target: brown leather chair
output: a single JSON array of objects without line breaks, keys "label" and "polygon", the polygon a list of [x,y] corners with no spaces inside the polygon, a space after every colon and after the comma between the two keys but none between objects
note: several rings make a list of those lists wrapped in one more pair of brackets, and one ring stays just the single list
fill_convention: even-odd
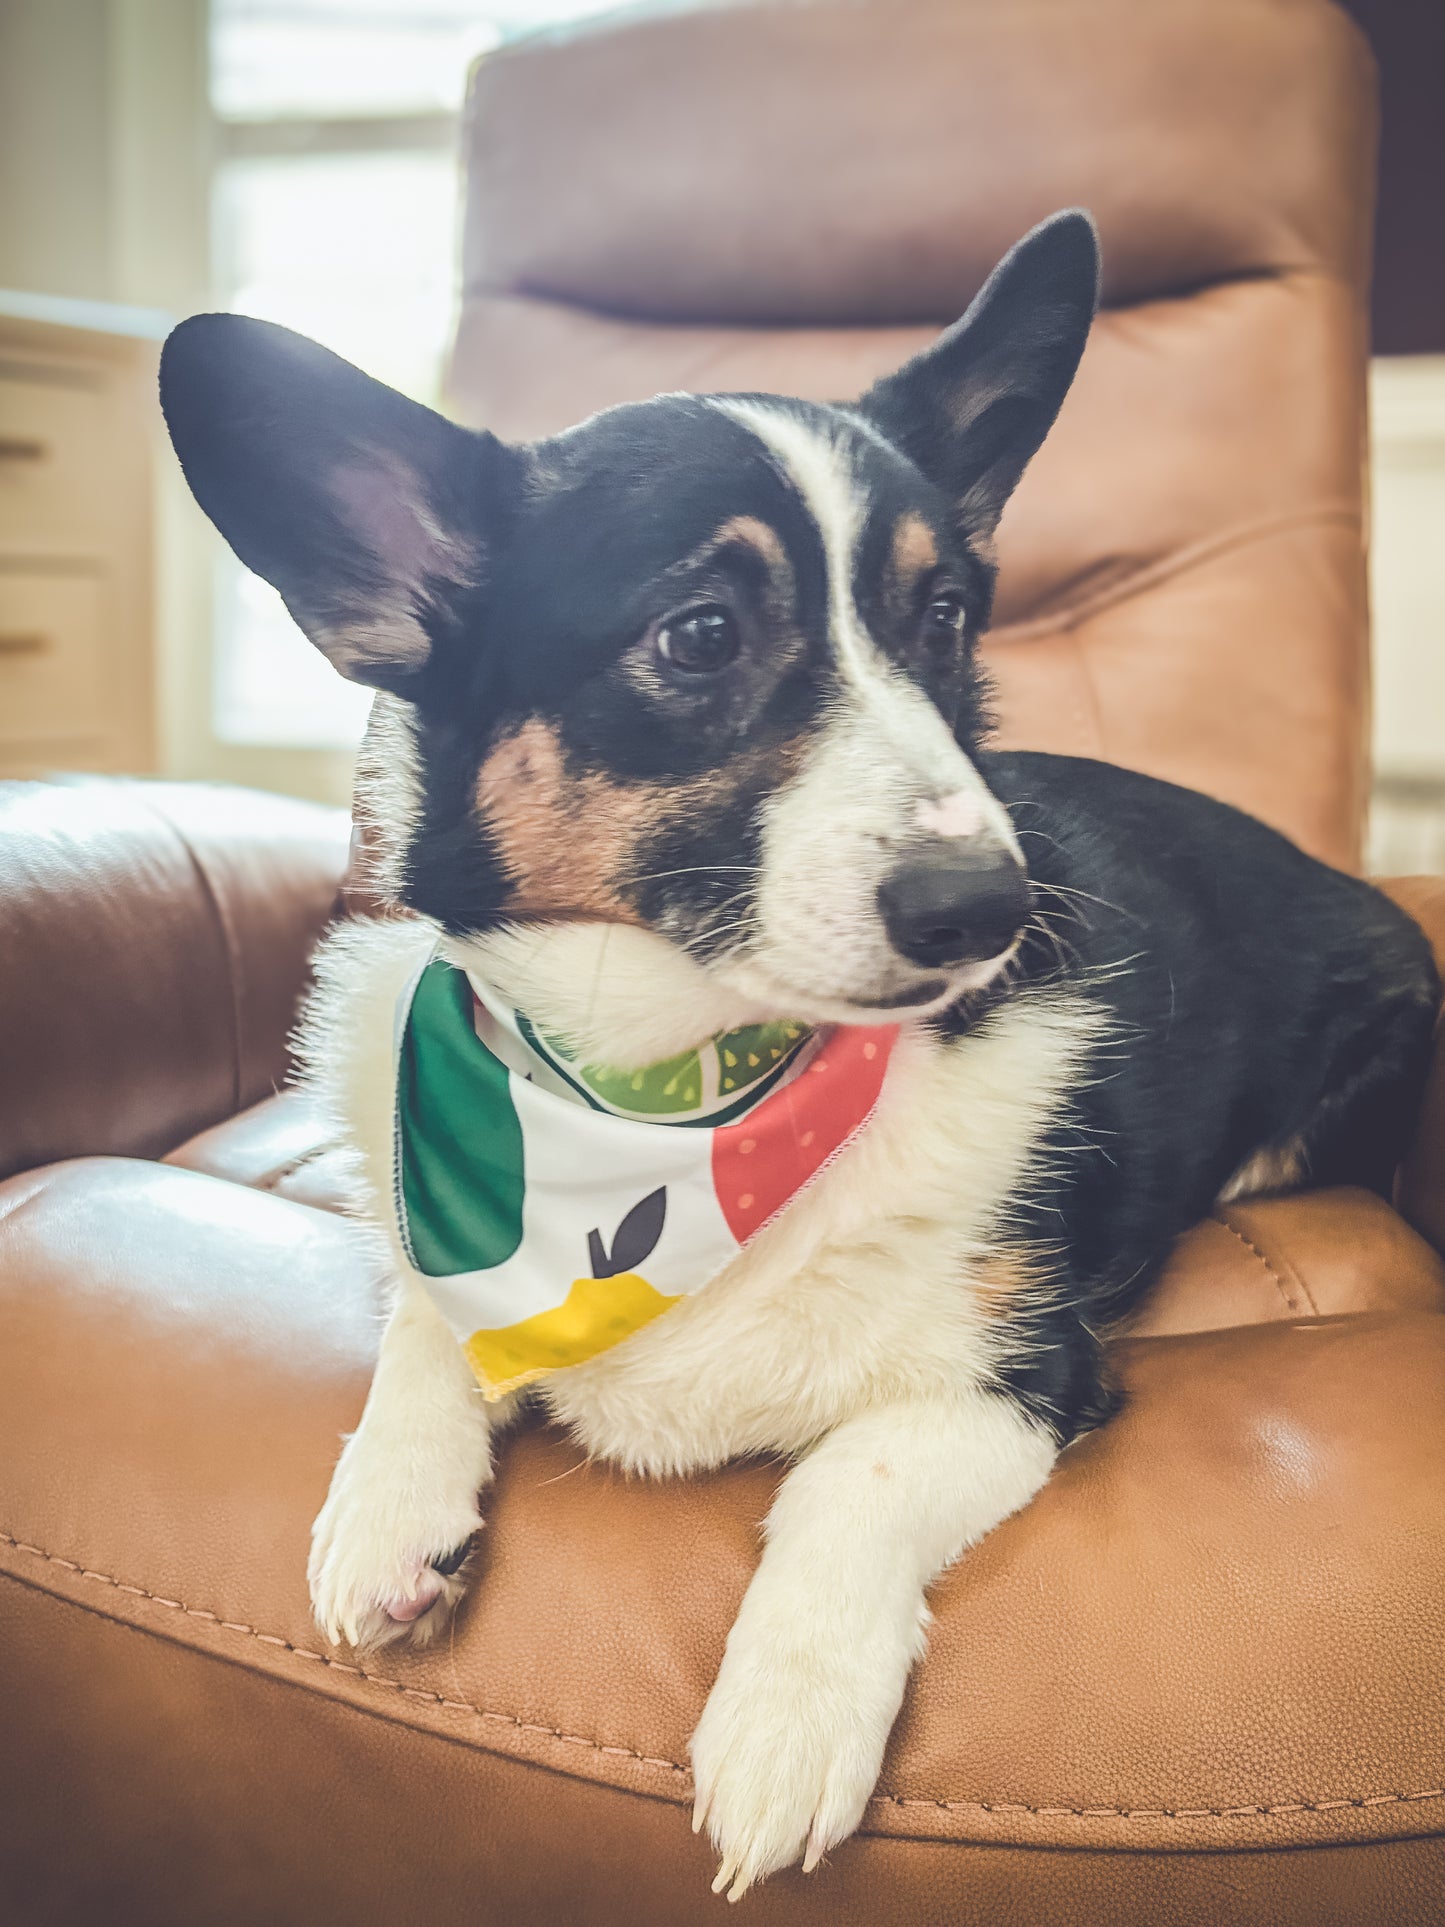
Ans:
[{"label": "brown leather chair", "polygon": [[[96,783],[11,787],[0,808],[0,1502],[0,1915],[18,1922],[345,1926],[446,1920],[670,1926],[718,1917],[708,1848],[690,1834],[686,1745],[750,1570],[776,1469],[755,1463],[682,1484],[627,1483],[540,1427],[514,1437],[489,1512],[485,1566],[450,1638],[421,1656],[329,1650],[308,1619],[306,1533],[367,1383],[378,1295],[303,1102],[281,1094],[286,1024],[344,868],[344,825],[316,809],[226,791]],[[958,313],[1006,244],[1060,203],[1094,208],[1109,260],[1106,302],[1077,390],[1006,520],[995,664],[1007,740],[1115,757],[1236,799],[1341,864],[1357,859],[1365,776],[1366,649],[1359,478],[1373,82],[1353,29],[1318,0],[773,1],[619,22],[514,48],[482,65],[471,95],[465,299],[451,378],[459,411],[516,436],[658,387],[772,387],[846,396]],[[1362,1192],[1230,1206],[1188,1236],[1120,1357],[1132,1396],[1121,1418],[1068,1453],[1048,1488],[935,1588],[936,1626],[860,1833],[813,1875],[779,1874],[743,1902],[758,1923],[1423,1923],[1445,1919],[1445,1070],[1438,1073],[1396,1210]],[[1405,894],[1445,936],[1445,883]]]}]

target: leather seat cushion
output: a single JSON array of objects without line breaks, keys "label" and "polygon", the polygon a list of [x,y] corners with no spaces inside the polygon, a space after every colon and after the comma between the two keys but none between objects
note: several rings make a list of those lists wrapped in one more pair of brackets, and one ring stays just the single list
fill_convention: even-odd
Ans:
[{"label": "leather seat cushion", "polygon": [[[418,1862],[440,1855],[422,1885],[454,1910],[490,1894],[494,1916],[561,1919],[587,1893],[589,1922],[683,1920],[713,1918],[708,1851],[689,1833],[686,1746],[750,1571],[777,1469],[754,1463],[688,1482],[631,1482],[592,1464],[558,1432],[527,1425],[504,1446],[479,1577],[451,1639],[422,1655],[331,1652],[309,1623],[304,1574],[309,1524],[364,1397],[377,1328],[375,1288],[356,1231],[335,1215],[186,1170],[100,1158],[45,1168],[0,1186],[0,1456],[8,1470],[0,1565],[21,1637],[4,1648],[23,1685],[0,1766],[0,1800],[28,1841],[36,1890],[67,1878],[46,1778],[82,1787],[95,1862],[123,1884],[159,1807],[177,1863],[205,1865],[219,1829],[245,1901],[217,1888],[207,1918],[302,1920],[305,1895],[352,1893],[360,1863],[394,1911]],[[1068,1453],[1045,1493],[938,1584],[930,1652],[903,1714],[861,1836],[809,1880],[790,1872],[747,1901],[757,1919],[860,1918],[885,1889],[910,1919],[955,1919],[961,1863],[916,1843],[1004,1849],[1021,1919],[1103,1920],[1101,1893],[1128,1894],[1123,1921],[1174,1893],[1175,1918],[1259,1920],[1270,1877],[1249,1891],[1251,1912],[1191,1911],[1211,1882],[1187,1857],[1406,1840],[1441,1829],[1445,1638],[1438,1577],[1445,1568],[1445,1317],[1406,1312],[1296,1319],[1120,1346],[1130,1400],[1121,1418]],[[1401,1919],[1435,1874],[1404,1845],[1387,1879],[1376,1857],[1289,1856],[1291,1905],[1318,1883],[1320,1921],[1368,1895],[1372,1919]],[[389,1785],[429,1785],[439,1825],[383,1868],[356,1815],[382,1811]],[[370,1785],[326,1786],[325,1735],[361,1719]],[[1058,1850],[1099,1857],[1100,1885],[1083,1902]],[[1158,1878],[1108,1873],[1119,1852],[1159,1856]],[[548,1916],[549,1848],[568,1868]],[[315,1825],[274,1824],[290,1802]],[[359,1918],[385,1911],[374,1884]]]},{"label": "leather seat cushion", "polygon": [[308,979],[309,954],[336,907],[350,836],[346,812],[223,785],[76,778],[61,782],[0,782],[0,954],[7,1019],[0,1032],[0,1176],[80,1154],[150,1155],[271,1092],[288,1073],[286,1038]]}]

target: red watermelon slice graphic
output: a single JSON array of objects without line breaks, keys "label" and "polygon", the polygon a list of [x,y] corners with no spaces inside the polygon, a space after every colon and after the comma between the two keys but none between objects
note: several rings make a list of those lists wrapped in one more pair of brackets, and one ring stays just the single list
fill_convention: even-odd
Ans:
[{"label": "red watermelon slice graphic", "polygon": [[867,1028],[837,1028],[808,1067],[740,1122],[714,1129],[711,1176],[724,1218],[740,1245],[746,1242],[804,1187],[865,1122],[876,1104],[898,1030],[896,1026]]}]

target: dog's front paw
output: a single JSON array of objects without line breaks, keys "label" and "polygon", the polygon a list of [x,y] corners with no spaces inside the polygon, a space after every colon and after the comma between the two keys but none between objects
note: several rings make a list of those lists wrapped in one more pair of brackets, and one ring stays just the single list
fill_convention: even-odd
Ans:
[{"label": "dog's front paw", "polygon": [[319,1628],[331,1642],[369,1649],[405,1639],[424,1645],[444,1625],[465,1590],[467,1555],[481,1522],[475,1488],[443,1475],[421,1485],[396,1460],[368,1448],[363,1429],[348,1442],[313,1530],[308,1575],[312,1605]]},{"label": "dog's front paw", "polygon": [[706,1826],[722,1861],[712,1889],[735,1901],[757,1880],[802,1858],[805,1872],[810,1872],[824,1853],[855,1831],[875,1785],[903,1687],[895,1666],[886,1663],[872,1671],[853,1654],[828,1654],[793,1640],[740,1638],[736,1628],[691,1744],[696,1791],[693,1830]]}]

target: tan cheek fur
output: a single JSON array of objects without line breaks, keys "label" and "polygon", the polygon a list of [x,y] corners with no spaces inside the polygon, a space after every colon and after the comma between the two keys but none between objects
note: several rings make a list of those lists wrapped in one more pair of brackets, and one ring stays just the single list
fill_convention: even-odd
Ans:
[{"label": "tan cheek fur", "polygon": [[475,800],[514,886],[507,908],[517,914],[588,915],[615,921],[638,922],[636,914],[619,893],[619,883],[641,834],[658,820],[664,793],[649,785],[619,785],[596,773],[570,774],[554,727],[534,717],[492,751],[479,771]]},{"label": "tan cheek fur", "polygon": [[515,916],[588,917],[640,925],[629,887],[645,869],[646,844],[674,821],[700,822],[729,808],[741,789],[763,795],[796,774],[805,745],[801,738],[742,754],[717,769],[678,784],[618,784],[599,772],[570,773],[554,726],[534,717],[492,751],[479,771],[475,793],[477,807],[514,886],[505,908]]}]

